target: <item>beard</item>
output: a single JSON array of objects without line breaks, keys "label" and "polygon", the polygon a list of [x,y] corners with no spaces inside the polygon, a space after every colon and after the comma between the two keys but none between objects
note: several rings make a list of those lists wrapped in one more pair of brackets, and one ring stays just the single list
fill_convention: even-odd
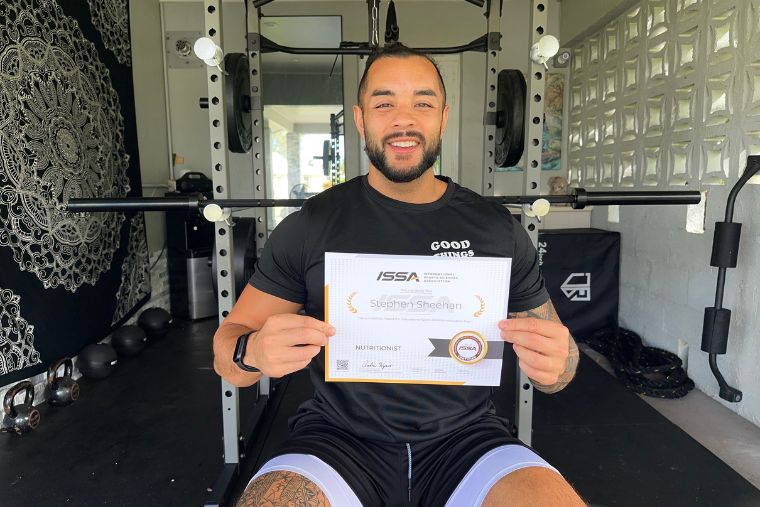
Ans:
[{"label": "beard", "polygon": [[[372,165],[388,180],[395,183],[407,183],[416,180],[434,165],[441,152],[441,136],[437,136],[430,145],[421,133],[414,131],[404,131],[385,136],[380,144],[376,144],[371,136],[365,132],[365,151]],[[404,137],[417,139],[423,149],[422,159],[419,164],[406,169],[391,166],[383,148],[391,139]]]}]

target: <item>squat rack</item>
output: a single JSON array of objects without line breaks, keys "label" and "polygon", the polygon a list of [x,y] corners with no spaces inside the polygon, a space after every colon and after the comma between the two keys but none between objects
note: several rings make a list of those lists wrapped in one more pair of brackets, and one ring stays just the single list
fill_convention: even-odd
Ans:
[{"label": "squat rack", "polygon": [[[368,0],[368,43],[323,50],[288,48],[272,42],[261,35],[261,8],[274,0],[251,0],[251,6],[257,10],[254,23],[250,22],[246,0],[246,15],[247,35],[251,93],[252,151],[254,199],[264,200],[266,196],[261,58],[261,52],[278,51],[301,54],[368,55],[380,45],[379,0]],[[239,402],[238,388],[221,379],[224,437],[224,467],[213,488],[210,504],[223,504],[238,473],[240,460],[243,456],[248,436],[240,433]],[[465,0],[482,8],[486,2],[487,34],[465,46],[446,48],[426,48],[422,50],[430,54],[486,51],[485,118],[496,116],[498,65],[501,34],[500,25],[503,1],[487,0]],[[229,199],[227,135],[224,119],[224,74],[207,65],[208,96],[212,98],[209,108],[210,138],[212,149],[214,199]],[[217,265],[218,295],[220,322],[227,316],[235,302],[234,279],[232,272],[233,244],[228,223],[217,222],[215,232],[219,258]],[[524,189],[528,195],[538,195],[541,154],[541,143],[530,143],[529,139],[542,139],[543,125],[543,100],[529,101],[529,117],[533,119],[526,137],[526,160],[531,160],[524,172]],[[532,423],[532,386],[527,376],[518,369],[515,418],[519,438],[530,446]],[[485,122],[482,195],[493,196],[495,168],[493,143],[496,127],[495,123]],[[205,33],[217,46],[222,47],[222,0],[204,0]],[[545,0],[532,0],[530,45],[536,44],[548,20]],[[254,211],[257,249],[261,248],[267,237],[267,208],[259,207]],[[254,421],[259,419],[271,394],[269,378],[263,377],[257,384],[259,397],[254,408]],[[531,76],[528,96],[543,97],[544,87],[541,68],[531,63]],[[538,238],[537,219],[523,216],[523,223],[535,247]]]},{"label": "squat rack", "polygon": [[[367,0],[368,12],[368,43],[323,50],[288,48],[275,43],[262,36],[260,26],[261,8],[274,0],[251,0],[251,7],[257,10],[253,24],[248,15],[248,4],[246,0],[246,16],[247,36],[251,94],[252,151],[254,199],[266,199],[266,178],[264,150],[264,127],[260,54],[266,51],[278,51],[301,54],[368,55],[380,45],[379,0]],[[223,504],[238,472],[240,459],[244,457],[247,436],[240,433],[239,402],[238,388],[221,379],[224,440],[224,467],[213,488],[210,504]],[[228,153],[224,106],[224,75],[215,68],[207,66],[209,110],[212,174],[215,199],[229,199]],[[503,1],[486,1],[487,34],[467,45],[454,48],[424,48],[427,53],[474,51],[486,51],[486,102],[484,118],[495,115],[498,59],[501,37],[500,22]],[[233,244],[228,223],[217,222],[215,233],[219,257],[216,269],[220,323],[228,314],[235,302],[234,279],[232,272]],[[532,425],[532,389],[527,377],[518,369],[517,398],[515,419],[518,427],[518,436],[529,445]],[[483,177],[482,194],[493,196],[495,170],[493,142],[496,128],[495,124],[485,124]],[[205,33],[217,46],[222,47],[222,0],[204,0]],[[533,29],[530,44],[536,43],[547,21],[547,10],[543,0],[532,0],[531,27],[541,27],[540,32]],[[257,249],[261,248],[267,237],[267,209],[260,207],[254,210]],[[257,384],[259,397],[254,408],[254,421],[259,419],[271,394],[269,378],[263,377]],[[543,125],[543,101],[531,102],[530,115],[539,119],[538,124],[532,124],[528,138],[541,138]],[[536,165],[525,170],[524,187],[532,195],[537,195],[540,168]],[[537,73],[529,86],[529,97],[538,94],[543,95],[543,81]],[[537,229],[535,219],[523,220],[535,247],[537,241]],[[540,160],[541,149],[526,143],[528,160]],[[466,0],[482,8],[486,0]]]},{"label": "squat rack", "polygon": [[[215,224],[216,272],[220,323],[230,312],[235,302],[233,259],[232,222],[224,219],[223,210],[235,207],[254,208],[257,258],[267,237],[267,207],[301,206],[303,199],[266,199],[261,53],[276,51],[297,54],[368,55],[380,45],[379,10],[380,0],[368,0],[369,43],[341,43],[340,48],[293,48],[280,45],[262,36],[260,29],[261,7],[275,0],[244,0],[250,85],[251,154],[254,192],[253,199],[230,199],[228,141],[225,105],[225,73],[220,67],[206,66],[213,190],[213,199],[206,200],[201,197],[117,199],[72,199],[66,205],[67,211],[161,211],[181,209],[202,211]],[[527,163],[523,173],[523,196],[494,196],[496,123],[498,63],[501,35],[500,25],[503,0],[463,0],[486,10],[487,33],[466,45],[443,48],[417,48],[429,54],[447,54],[475,51],[486,52],[483,167],[481,195],[502,204],[522,205],[522,223],[535,247],[538,239],[538,217],[524,212],[538,199],[544,115],[544,66],[529,59],[529,78],[527,86],[526,132],[524,152]],[[222,505],[226,502],[249,443],[258,426],[271,394],[270,378],[264,377],[256,384],[258,397],[245,430],[241,432],[238,388],[221,378],[224,464],[205,505]],[[639,192],[587,192],[575,188],[574,195],[543,197],[551,203],[569,203],[575,208],[582,208],[589,204],[694,204],[701,201],[699,191]],[[515,417],[519,438],[527,444],[531,444],[533,392],[532,385],[526,375],[517,368]],[[222,0],[204,0],[204,34],[221,48],[223,39]],[[530,48],[538,42],[548,25],[547,0],[532,0]],[[248,18],[249,3],[257,10],[254,23]]]}]

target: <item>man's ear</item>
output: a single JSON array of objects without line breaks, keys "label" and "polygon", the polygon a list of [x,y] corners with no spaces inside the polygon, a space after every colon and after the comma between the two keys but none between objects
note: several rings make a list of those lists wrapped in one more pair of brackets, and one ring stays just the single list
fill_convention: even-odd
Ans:
[{"label": "man's ear", "polygon": [[444,133],[448,122],[450,108],[448,104],[446,104],[443,110],[442,116],[441,131],[441,136]]},{"label": "man's ear", "polygon": [[355,123],[358,131],[362,139],[365,137],[364,132],[364,127],[362,110],[359,105],[353,105],[353,114]]}]

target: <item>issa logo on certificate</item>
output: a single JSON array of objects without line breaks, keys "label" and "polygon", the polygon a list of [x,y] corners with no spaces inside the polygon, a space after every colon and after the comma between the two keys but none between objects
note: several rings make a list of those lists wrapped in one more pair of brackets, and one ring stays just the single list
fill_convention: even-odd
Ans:
[{"label": "issa logo on certificate", "polygon": [[336,333],[325,348],[325,381],[499,386],[502,364],[503,345],[497,323],[506,317],[510,282],[511,258],[458,258],[335,253],[327,252],[325,256],[325,320],[336,327]]}]

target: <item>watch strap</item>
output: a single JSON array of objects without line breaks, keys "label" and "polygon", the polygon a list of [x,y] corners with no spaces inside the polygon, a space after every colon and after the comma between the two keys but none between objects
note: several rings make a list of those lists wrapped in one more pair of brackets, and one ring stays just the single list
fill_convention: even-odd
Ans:
[{"label": "watch strap", "polygon": [[245,364],[243,360],[246,351],[248,340],[251,334],[256,331],[250,331],[239,336],[237,340],[233,356],[233,362],[241,369],[248,372],[260,372],[259,368]]}]

